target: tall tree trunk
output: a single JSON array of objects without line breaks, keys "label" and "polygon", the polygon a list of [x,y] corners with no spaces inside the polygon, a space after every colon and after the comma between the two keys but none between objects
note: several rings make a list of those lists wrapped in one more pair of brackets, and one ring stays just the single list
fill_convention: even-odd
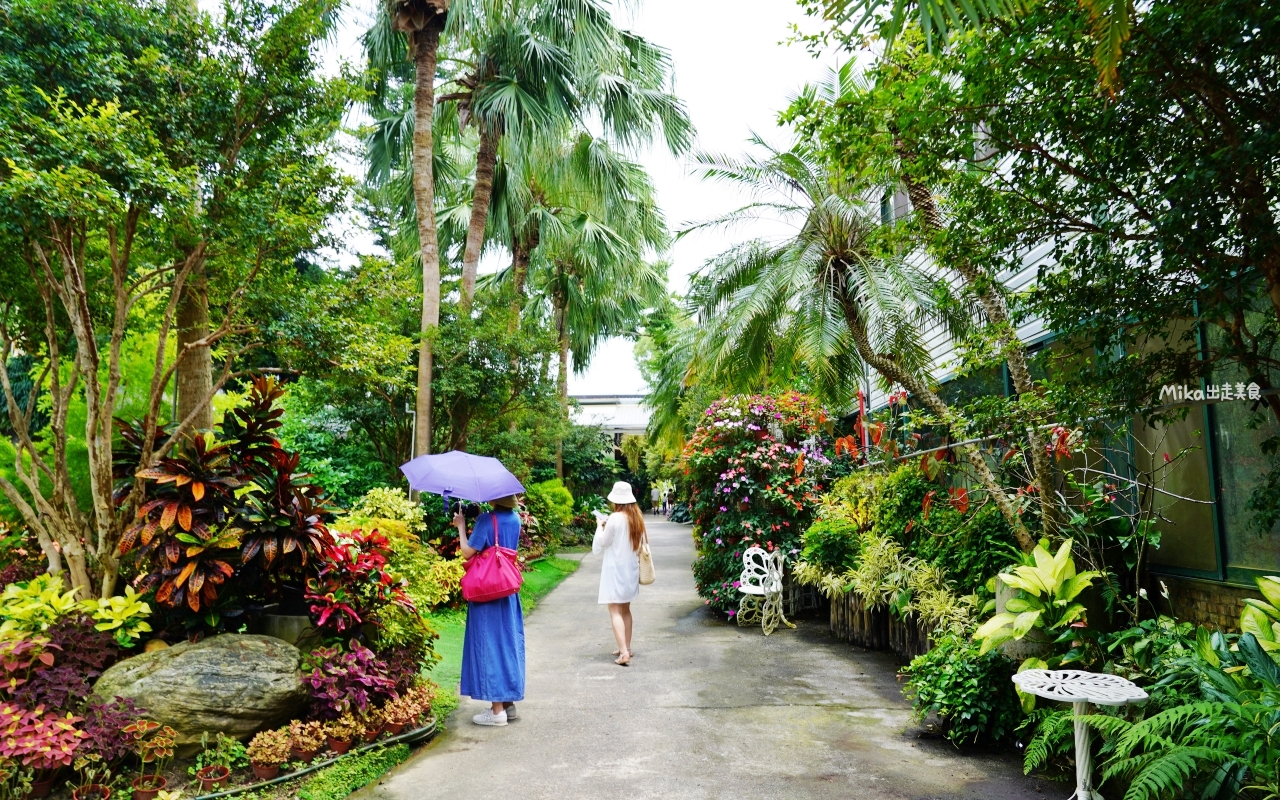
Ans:
[{"label": "tall tree trunk", "polygon": [[[878,352],[874,349],[861,318],[851,301],[844,299],[842,305],[847,327],[862,359],[885,378],[900,385],[938,417],[952,434],[962,439],[966,434],[961,422],[947,404],[918,377],[900,366],[892,357]],[[1028,553],[1034,549],[1035,543],[1013,502],[1005,492],[980,450],[975,445],[957,445],[956,447],[972,467],[979,482],[987,492],[1012,530],[1021,549]]]},{"label": "tall tree trunk", "polygon": [[[179,423],[195,411],[193,430],[208,430],[213,428],[212,404],[207,401],[213,382],[211,347],[199,346],[187,353],[176,369],[177,413],[174,423]],[[208,337],[210,333],[206,263],[202,257],[190,274],[183,288],[177,311],[177,352],[182,353],[187,346]]]},{"label": "tall tree trunk", "polygon": [[[997,330],[997,350],[1005,359],[1015,391],[1020,395],[1030,395],[1036,391],[1027,366],[1025,346],[1018,338],[1004,299],[993,277],[987,275],[968,258],[938,259],[959,274],[969,288],[975,291],[989,323]],[[1041,431],[1034,426],[1027,426],[1026,434],[1034,480],[1039,494],[1043,531],[1050,535],[1057,529],[1059,520],[1053,470],[1048,451],[1048,443]],[[903,179],[913,206],[919,214],[925,230],[935,237],[944,232],[944,222],[930,189],[904,172]],[[901,143],[898,154],[906,162],[915,158]]]},{"label": "tall tree trunk", "polygon": [[[569,341],[566,318],[565,299],[558,293],[554,298],[554,314],[559,350],[558,377],[558,386],[560,401],[563,412],[567,419],[569,406],[568,397],[568,373]],[[563,437],[557,442],[556,459],[556,477],[563,479],[564,475],[563,456]]]},{"label": "tall tree trunk", "polygon": [[423,277],[423,288],[416,404],[417,425],[414,456],[431,453],[432,427],[433,339],[439,324],[440,308],[440,266],[436,220],[434,211],[433,141],[434,87],[440,34],[444,25],[444,14],[436,14],[426,21],[426,25],[412,34],[415,57],[415,124],[412,159],[414,171],[413,184]]},{"label": "tall tree trunk", "polygon": [[511,325],[512,333],[518,326],[526,295],[526,289],[531,258],[540,243],[540,226],[535,220],[529,224],[529,231],[523,236],[516,234],[513,250],[513,297],[511,307],[513,318]]},{"label": "tall tree trunk", "polygon": [[491,203],[494,170],[496,165],[499,134],[489,126],[481,124],[472,207],[463,257],[461,295],[461,309],[470,309],[475,290],[479,261],[483,247],[485,231]]}]

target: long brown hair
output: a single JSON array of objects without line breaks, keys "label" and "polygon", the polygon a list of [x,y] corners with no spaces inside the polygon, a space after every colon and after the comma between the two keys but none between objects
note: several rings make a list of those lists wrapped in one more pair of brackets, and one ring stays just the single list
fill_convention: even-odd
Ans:
[{"label": "long brown hair", "polygon": [[631,546],[633,551],[638,551],[646,529],[643,516],[636,503],[614,504],[616,511],[624,514],[627,519]]}]

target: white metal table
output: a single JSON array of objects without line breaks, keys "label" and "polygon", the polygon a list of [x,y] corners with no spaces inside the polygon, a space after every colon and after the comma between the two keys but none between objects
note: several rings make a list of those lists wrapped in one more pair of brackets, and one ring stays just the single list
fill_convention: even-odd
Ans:
[{"label": "white metal table", "polygon": [[1012,680],[1023,692],[1047,699],[1073,703],[1077,782],[1074,800],[1103,800],[1102,796],[1093,790],[1091,781],[1092,763],[1088,725],[1079,718],[1089,713],[1089,705],[1119,706],[1148,699],[1148,694],[1134,683],[1120,676],[1076,670],[1053,670],[1031,669],[1014,675]]}]

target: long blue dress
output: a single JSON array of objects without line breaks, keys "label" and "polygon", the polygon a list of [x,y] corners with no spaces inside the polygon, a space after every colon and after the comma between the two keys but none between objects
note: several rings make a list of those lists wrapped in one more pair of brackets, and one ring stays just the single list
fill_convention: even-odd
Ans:
[{"label": "long blue dress", "polygon": [[[460,694],[488,702],[515,702],[523,699],[525,682],[525,654],[523,620],[519,597],[519,593],[484,603],[469,602],[463,647]],[[494,542],[493,516],[498,520],[498,534],[501,545],[514,550],[518,548],[520,529],[519,515],[512,510],[479,514],[467,543],[475,550],[483,550]]]}]

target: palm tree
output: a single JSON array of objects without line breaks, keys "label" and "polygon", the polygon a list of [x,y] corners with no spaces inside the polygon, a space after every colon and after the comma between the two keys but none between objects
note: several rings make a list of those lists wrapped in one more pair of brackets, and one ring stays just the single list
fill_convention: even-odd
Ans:
[{"label": "palm tree", "polygon": [[[918,227],[923,234],[922,248],[938,267],[952,272],[961,285],[975,297],[998,355],[1007,363],[1013,389],[1019,396],[1034,397],[1037,391],[1029,371],[1026,348],[1018,336],[999,280],[969,255],[939,245],[945,238],[948,223],[931,188],[914,167],[922,160],[918,145],[902,134],[894,119],[886,115],[869,120],[862,129],[865,136],[878,138],[886,146],[872,150],[878,154],[861,166],[867,178],[883,185],[902,185],[907,191]],[[1032,424],[1026,426],[1027,453],[1033,479],[1038,489],[1042,526],[1046,533],[1055,530],[1060,520],[1053,469],[1049,454],[1048,441],[1041,430]],[[848,62],[838,70],[830,71],[823,81],[805,88],[802,96],[831,105],[858,102],[876,89],[860,72],[854,62]]]},{"label": "palm tree", "polygon": [[660,131],[673,155],[683,154],[691,142],[692,128],[681,102],[668,91],[672,70],[668,54],[642,38],[616,28],[608,9],[594,0],[457,0],[451,13],[448,34],[466,56],[456,62],[463,69],[446,83],[457,89],[439,99],[457,102],[462,125],[473,125],[479,133],[471,211],[462,262],[461,305],[470,305],[484,240],[501,140],[514,135],[517,149],[529,148],[537,137],[562,135],[565,125],[577,121],[583,113],[594,116],[611,139],[629,145],[646,145]]},{"label": "palm tree", "polygon": [[[562,406],[568,412],[568,366],[571,359],[577,372],[586,368],[600,342],[615,335],[634,335],[646,312],[665,298],[665,273],[646,260],[646,252],[659,252],[668,245],[667,229],[654,200],[653,188],[643,168],[620,155],[607,141],[579,129],[571,138],[567,131],[556,145],[545,142],[524,152],[501,171],[494,214],[501,237],[513,254],[512,265],[495,276],[493,283],[509,287],[515,304],[524,305],[531,316],[548,313],[558,341],[558,384]],[[563,475],[562,454],[557,452],[557,472]]]},{"label": "palm tree", "polygon": [[432,338],[440,317],[440,260],[435,208],[433,117],[435,110],[435,83],[441,33],[444,29],[451,0],[384,0],[386,14],[379,17],[363,40],[370,64],[380,76],[375,82],[371,105],[375,107],[386,98],[391,76],[407,77],[402,68],[407,56],[411,56],[413,93],[412,170],[410,179],[415,213],[423,287],[415,412],[417,421],[413,455],[430,453],[432,433],[431,387],[433,370]]},{"label": "palm tree", "polygon": [[[804,143],[779,151],[756,137],[751,142],[762,154],[736,159],[704,154],[698,157],[705,177],[729,182],[754,194],[754,202],[697,228],[731,225],[752,221],[767,212],[791,223],[795,232],[778,241],[758,239],[726,251],[712,260],[695,276],[688,304],[701,323],[691,353],[698,373],[729,383],[739,374],[749,382],[782,370],[806,369],[819,394],[842,403],[852,394],[850,380],[869,367],[890,383],[900,385],[931,411],[958,440],[966,439],[963,420],[930,388],[928,353],[919,336],[924,323],[938,319],[957,332],[965,322],[936,309],[930,299],[934,281],[906,261],[878,253],[874,241],[878,223],[855,192],[829,175],[821,159]],[[1026,551],[1035,546],[1013,503],[976,446],[958,446]]]}]

